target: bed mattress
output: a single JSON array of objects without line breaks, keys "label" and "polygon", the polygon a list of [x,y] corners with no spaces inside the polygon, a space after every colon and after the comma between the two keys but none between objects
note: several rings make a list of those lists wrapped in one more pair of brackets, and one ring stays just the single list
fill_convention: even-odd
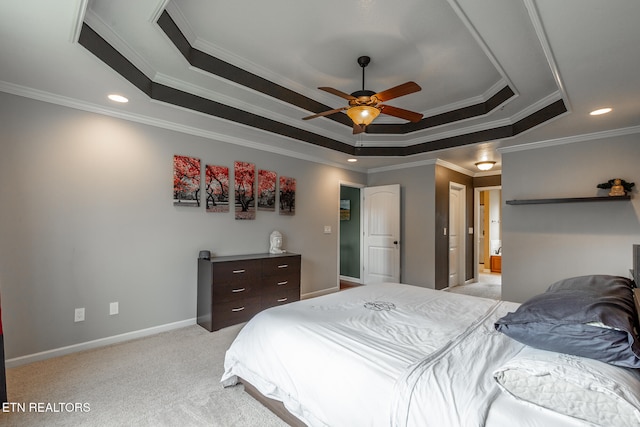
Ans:
[{"label": "bed mattress", "polygon": [[239,377],[248,381],[264,396],[283,402],[288,411],[307,424],[313,426],[492,426],[513,426],[522,414],[531,414],[530,426],[569,426],[586,425],[566,417],[526,406],[514,399],[505,399],[491,374],[525,347],[495,330],[494,321],[517,308],[518,304],[432,290],[408,285],[385,283],[359,287],[333,294],[270,309],[260,313],[242,329],[225,357],[225,372],[221,380],[226,387],[236,384]]}]

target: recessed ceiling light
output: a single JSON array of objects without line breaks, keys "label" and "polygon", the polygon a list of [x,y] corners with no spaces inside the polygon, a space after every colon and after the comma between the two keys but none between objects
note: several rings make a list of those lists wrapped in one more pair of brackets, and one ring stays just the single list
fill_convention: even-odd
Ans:
[{"label": "recessed ceiling light", "polygon": [[111,94],[107,97],[111,100],[115,102],[122,103],[126,103],[129,101],[128,98],[125,97],[117,94]]},{"label": "recessed ceiling light", "polygon": [[357,162],[358,160],[355,158],[351,158],[347,159],[347,161],[353,163],[353,162]]},{"label": "recessed ceiling light", "polygon": [[590,112],[590,115],[600,115],[608,113],[612,111],[612,108],[606,107],[608,108],[603,108],[595,110]]}]

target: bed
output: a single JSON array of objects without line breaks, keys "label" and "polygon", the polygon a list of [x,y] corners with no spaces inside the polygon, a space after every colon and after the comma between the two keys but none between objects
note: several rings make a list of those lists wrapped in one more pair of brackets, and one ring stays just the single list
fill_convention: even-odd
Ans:
[{"label": "bed", "polygon": [[[640,357],[633,361],[626,353],[621,366],[588,357],[532,347],[522,336],[523,325],[517,317],[540,312],[538,307],[439,291],[399,283],[383,283],[363,286],[266,310],[257,315],[245,325],[227,352],[222,383],[226,388],[243,382],[247,390],[292,425],[329,426],[570,426],[640,426]],[[629,340],[629,351],[635,355],[640,344],[618,326],[610,328],[608,314],[588,326],[599,333],[614,333],[618,343]],[[632,282],[611,276],[601,276],[618,284],[624,295],[623,313],[637,324],[637,313],[633,301]],[[611,296],[607,294],[605,306],[610,307]],[[633,309],[628,312],[629,296]]]}]

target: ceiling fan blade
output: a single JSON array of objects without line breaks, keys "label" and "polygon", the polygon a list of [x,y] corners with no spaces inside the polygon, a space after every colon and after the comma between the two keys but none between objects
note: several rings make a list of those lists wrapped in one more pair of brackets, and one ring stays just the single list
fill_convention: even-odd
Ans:
[{"label": "ceiling fan blade", "polygon": [[381,102],[387,101],[395,98],[417,92],[421,90],[421,87],[417,83],[413,82],[408,82],[392,88],[391,88],[373,95]]},{"label": "ceiling fan blade", "polygon": [[400,108],[387,105],[383,105],[378,107],[381,111],[381,113],[389,115],[407,120],[411,122],[418,122],[423,118],[423,114],[418,113]]},{"label": "ceiling fan blade", "polygon": [[366,127],[366,125],[362,125],[356,124],[354,122],[353,129],[353,133],[354,135],[359,134],[365,131]]},{"label": "ceiling fan blade", "polygon": [[319,113],[314,115],[308,116],[303,118],[303,120],[307,120],[319,117],[321,117],[329,115],[348,109],[350,107],[342,107],[340,108],[334,109]]},{"label": "ceiling fan blade", "polygon": [[330,87],[320,87],[317,89],[323,90],[332,94],[348,100],[352,100],[356,99],[355,97],[351,95],[338,90]]}]

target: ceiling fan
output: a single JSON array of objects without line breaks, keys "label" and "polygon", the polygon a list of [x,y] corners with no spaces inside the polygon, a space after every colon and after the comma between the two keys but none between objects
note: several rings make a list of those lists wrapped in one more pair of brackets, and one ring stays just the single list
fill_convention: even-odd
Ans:
[{"label": "ceiling fan", "polygon": [[370,62],[370,57],[366,56],[360,56],[357,61],[362,69],[362,90],[348,94],[336,89],[328,87],[319,87],[318,89],[334,94],[349,101],[349,106],[330,110],[303,118],[303,120],[307,120],[319,117],[330,115],[344,110],[354,123],[353,130],[353,134],[358,134],[364,132],[367,126],[381,113],[404,119],[413,122],[418,122],[422,119],[423,115],[419,113],[388,105],[382,105],[380,103],[405,95],[420,91],[421,87],[416,82],[408,82],[381,92],[376,93],[369,90],[365,90],[365,68]]}]

